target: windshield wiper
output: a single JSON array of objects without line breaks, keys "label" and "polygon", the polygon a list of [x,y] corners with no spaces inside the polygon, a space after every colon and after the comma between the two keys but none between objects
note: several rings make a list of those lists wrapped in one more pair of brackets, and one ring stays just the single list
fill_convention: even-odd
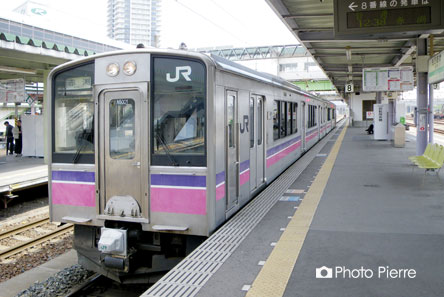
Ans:
[{"label": "windshield wiper", "polygon": [[156,137],[161,144],[164,149],[164,150],[166,154],[170,160],[173,166],[179,166],[179,164],[174,158],[172,155],[170,150],[168,144],[166,144],[158,132],[155,132],[156,136]]}]

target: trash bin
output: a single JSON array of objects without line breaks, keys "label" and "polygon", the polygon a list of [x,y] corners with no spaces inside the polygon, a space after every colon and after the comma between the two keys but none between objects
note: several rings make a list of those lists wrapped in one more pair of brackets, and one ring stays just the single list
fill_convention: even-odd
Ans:
[{"label": "trash bin", "polygon": [[394,147],[401,148],[405,147],[405,126],[402,124],[398,124],[394,129]]},{"label": "trash bin", "polygon": [[6,162],[6,143],[7,145],[6,141],[0,140],[0,164]]}]

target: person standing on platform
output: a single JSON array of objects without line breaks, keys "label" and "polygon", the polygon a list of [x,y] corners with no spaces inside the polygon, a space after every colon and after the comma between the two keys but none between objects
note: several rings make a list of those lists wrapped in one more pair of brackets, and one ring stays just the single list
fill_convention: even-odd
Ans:
[{"label": "person standing on platform", "polygon": [[22,156],[22,133],[21,120],[17,120],[16,123],[15,127],[13,129],[13,134],[15,142],[15,149],[16,157],[18,157]]},{"label": "person standing on platform", "polygon": [[7,154],[11,155],[13,154],[14,146],[14,139],[12,129],[13,131],[13,126],[8,123],[10,122],[7,121],[3,123],[6,127],[6,138],[7,142],[6,151]]}]

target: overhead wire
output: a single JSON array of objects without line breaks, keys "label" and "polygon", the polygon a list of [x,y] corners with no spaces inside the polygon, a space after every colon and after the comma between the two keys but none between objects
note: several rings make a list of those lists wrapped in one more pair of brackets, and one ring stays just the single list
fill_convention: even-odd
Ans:
[{"label": "overhead wire", "polygon": [[176,3],[180,4],[182,6],[186,9],[197,15],[203,19],[210,23],[214,26],[227,33],[239,41],[243,43],[245,43],[245,41],[231,32],[222,27],[198,12],[194,10],[178,0],[176,0]]}]

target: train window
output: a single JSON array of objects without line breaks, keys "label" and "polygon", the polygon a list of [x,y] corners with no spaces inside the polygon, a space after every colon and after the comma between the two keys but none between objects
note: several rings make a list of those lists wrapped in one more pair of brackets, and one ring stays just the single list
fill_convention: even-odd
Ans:
[{"label": "train window", "polygon": [[273,139],[275,140],[279,139],[279,118],[278,109],[279,101],[276,101],[276,99],[273,103]]},{"label": "train window", "polygon": [[249,121],[250,131],[249,130],[250,136],[250,148],[253,148],[255,143],[254,136],[254,126],[255,122],[254,115],[254,109],[255,111],[254,104],[255,98],[251,97],[250,100],[250,117]]},{"label": "train window", "polygon": [[284,102],[280,101],[279,107],[280,123],[280,138],[282,138],[286,136],[286,115],[287,117],[286,109],[286,102]]},{"label": "train window", "polygon": [[93,96],[94,74],[94,63],[89,63],[56,74],[54,77],[52,93],[52,131],[53,145],[52,150],[54,163],[94,163],[94,101]]},{"label": "train window", "polygon": [[262,99],[260,99],[258,100],[257,109],[258,125],[257,132],[257,143],[258,145],[262,145],[263,126],[263,103]]},{"label": "train window", "polygon": [[292,133],[292,126],[291,128],[292,122],[292,103],[288,102],[286,102],[286,106],[287,122],[286,127],[287,135],[291,135]]},{"label": "train window", "polygon": [[316,126],[316,108],[318,107],[311,105],[309,105],[308,108],[308,128],[312,128],[312,127]]},{"label": "train window", "polygon": [[206,166],[206,155],[205,151],[206,143],[205,137],[206,133],[206,70],[203,63],[193,60],[162,57],[153,57],[152,82],[152,98],[151,102],[152,114],[151,139],[152,153],[152,165],[179,166]]},{"label": "train window", "polygon": [[133,159],[135,155],[135,101],[132,99],[112,99],[109,104],[109,145],[110,157],[114,159]]},{"label": "train window", "polygon": [[297,123],[297,113],[298,105],[297,103],[293,103],[292,114],[292,133],[296,133],[298,132]]},{"label": "train window", "polygon": [[235,135],[234,131],[235,127],[234,128],[235,112],[235,96],[229,95],[228,94],[227,101],[227,116],[228,136],[228,143],[229,147],[234,148],[235,146]]},{"label": "train window", "polygon": [[318,121],[317,117],[318,113],[317,111],[318,107],[316,106],[314,106],[314,118],[313,116],[314,122],[314,126],[318,125],[317,124],[317,119]]}]

